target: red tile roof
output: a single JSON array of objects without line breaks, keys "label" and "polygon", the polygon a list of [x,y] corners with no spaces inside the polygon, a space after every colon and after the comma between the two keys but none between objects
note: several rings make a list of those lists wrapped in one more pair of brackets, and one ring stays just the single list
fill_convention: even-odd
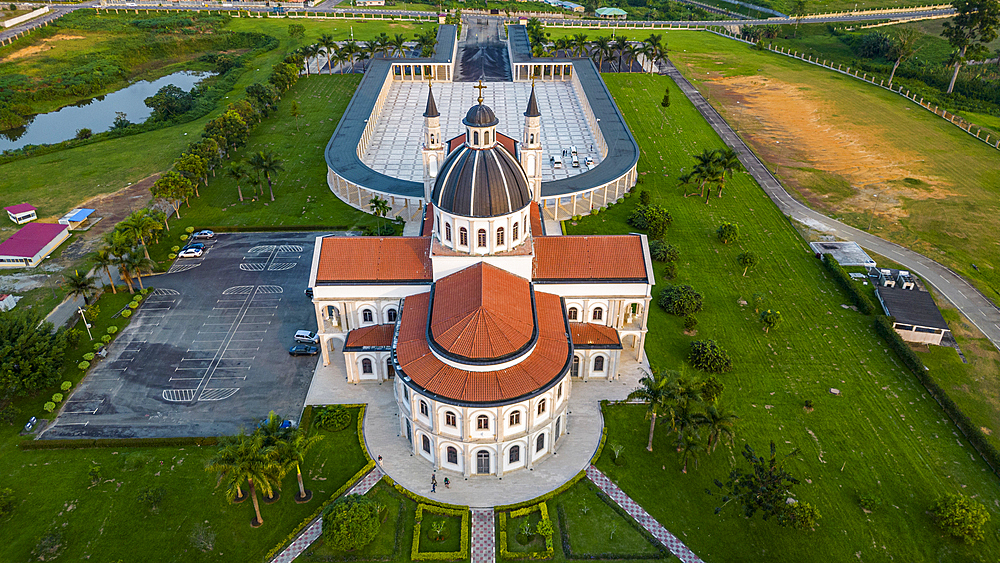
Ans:
[{"label": "red tile roof", "polygon": [[537,343],[531,354],[514,366],[493,371],[477,372],[455,368],[445,364],[431,353],[426,340],[427,313],[430,302],[429,292],[406,297],[400,319],[399,337],[395,355],[401,368],[415,385],[443,399],[467,403],[509,402],[523,398],[545,387],[564,374],[569,364],[569,343],[566,332],[561,298],[551,294],[535,292],[539,329]]},{"label": "red tile roof", "polygon": [[33,206],[26,203],[10,206],[3,208],[10,213],[16,215],[35,210],[37,209]]},{"label": "red tile roof", "polygon": [[621,343],[617,331],[612,327],[591,323],[570,322],[570,326],[572,341],[575,347],[586,348],[621,348]]},{"label": "red tile roof", "polygon": [[338,237],[332,236],[323,238],[317,272],[317,282],[430,282],[432,278],[432,269],[429,255],[430,237]]},{"label": "red tile roof", "polygon": [[479,360],[500,358],[514,354],[526,346],[532,338],[534,324],[530,285],[526,280],[483,261],[437,281],[434,286],[434,298],[430,323],[431,332],[435,343],[449,354],[465,359]]},{"label": "red tile roof", "polygon": [[604,236],[558,236],[538,237],[534,239],[535,255],[533,269],[533,280],[538,281],[577,280],[619,280],[623,281],[648,280],[643,247],[641,237],[637,235],[606,235]]},{"label": "red tile roof", "polygon": [[382,347],[391,347],[396,324],[384,324],[359,328],[349,332],[344,346],[345,350],[351,348]]},{"label": "red tile roof", "polygon": [[0,256],[7,256],[32,258],[47,245],[68,229],[67,225],[47,223],[29,223],[2,243],[0,243]]},{"label": "red tile roof", "polygon": [[422,225],[421,236],[426,237],[432,236],[433,232],[434,216],[433,211],[434,211],[432,203],[427,203],[425,207],[424,219]]},{"label": "red tile roof", "polygon": [[[536,203],[530,206],[530,211],[531,230],[532,236],[537,237],[543,236],[544,232],[541,219],[539,205]],[[562,233],[553,233],[557,235]]]}]

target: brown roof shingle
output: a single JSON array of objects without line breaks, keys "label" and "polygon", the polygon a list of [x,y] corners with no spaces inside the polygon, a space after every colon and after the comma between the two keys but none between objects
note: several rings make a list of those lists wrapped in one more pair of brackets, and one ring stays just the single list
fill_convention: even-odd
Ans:
[{"label": "brown roof shingle", "polygon": [[403,372],[419,387],[442,398],[468,403],[490,403],[516,400],[545,387],[563,374],[569,365],[570,346],[564,323],[564,314],[560,297],[551,294],[535,292],[539,331],[536,347],[524,360],[514,366],[493,371],[477,372],[455,368],[445,364],[432,354],[425,339],[427,316],[430,300],[429,292],[413,295],[405,299],[400,321],[399,336],[396,351],[397,360]]},{"label": "brown roof shingle", "polygon": [[395,326],[394,324],[384,324],[359,328],[349,332],[343,349],[371,347],[391,347]]},{"label": "brown roof shingle", "polygon": [[481,262],[440,279],[434,285],[434,296],[430,323],[431,333],[435,343],[448,353],[466,359],[479,360],[499,358],[516,353],[530,342],[534,329],[530,284],[526,280],[485,262]]},{"label": "brown roof shingle", "polygon": [[621,344],[617,330],[612,327],[592,323],[588,323],[570,322],[571,336],[574,347],[581,348],[621,348]]},{"label": "brown roof shingle", "polygon": [[320,283],[353,282],[430,282],[432,278],[432,268],[429,256],[430,237],[331,237],[323,238],[321,248],[316,281]]},{"label": "brown roof shingle", "polygon": [[635,235],[606,235],[604,236],[560,236],[538,237],[534,239],[535,258],[533,268],[535,281],[575,280],[648,280],[641,236]]}]

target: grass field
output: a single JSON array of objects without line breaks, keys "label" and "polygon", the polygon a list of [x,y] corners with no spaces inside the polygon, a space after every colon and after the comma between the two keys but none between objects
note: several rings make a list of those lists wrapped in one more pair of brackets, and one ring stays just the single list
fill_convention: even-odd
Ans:
[{"label": "grass field", "polygon": [[[942,119],[886,91],[780,55],[752,50],[744,45],[712,35],[674,32],[666,34],[674,64],[699,88],[794,194],[811,206],[859,228],[866,229],[873,209],[876,213],[872,233],[909,247],[945,264],[971,281],[990,298],[1000,298],[1000,259],[992,239],[981,234],[995,231],[1000,225],[996,192],[1000,179],[997,152]],[[980,272],[970,266],[975,261]]]},{"label": "grass field", "polygon": [[623,555],[631,555],[630,559],[646,556],[650,560],[660,558],[660,551],[636,529],[634,521],[626,519],[598,496],[596,486],[587,479],[583,479],[549,502],[550,518],[554,518],[553,513],[557,511],[556,506],[561,506],[563,510],[559,514],[559,525],[565,528],[568,534],[571,549],[576,558],[589,558],[594,555],[613,553]]},{"label": "grass field", "polygon": [[[310,504],[295,504],[292,498],[297,488],[294,472],[284,479],[281,499],[272,505],[260,504],[264,525],[256,530],[249,525],[254,511],[251,501],[232,506],[224,500],[224,491],[215,488],[215,477],[203,469],[214,451],[213,447],[59,450],[23,452],[15,448],[19,439],[13,427],[0,428],[0,472],[4,477],[4,486],[14,490],[19,506],[3,526],[17,525],[17,533],[9,533],[0,548],[0,561],[39,560],[31,553],[43,536],[54,534],[61,547],[59,560],[182,562],[211,561],[258,561],[366,463],[353,425],[338,433],[321,432],[325,437],[310,453],[302,470],[307,486],[315,495]],[[163,500],[152,510],[136,498],[145,487],[163,491]],[[207,531],[212,545],[210,550],[199,549],[193,540],[198,530]],[[99,465],[102,480],[93,486],[88,470]]]},{"label": "grass field", "polygon": [[[677,283],[688,283],[706,296],[695,337],[683,335],[681,319],[651,308],[646,350],[651,362],[666,369],[683,369],[691,340],[714,339],[734,358],[735,370],[720,377],[726,388],[721,404],[741,416],[736,444],[749,443],[763,453],[772,439],[783,453],[799,447],[802,453],[789,463],[789,470],[803,481],[796,489],[798,498],[816,505],[823,516],[815,533],[780,528],[774,521],[745,520],[736,506],[715,517],[718,500],[705,494],[714,479],[725,479],[740,453],[723,446],[685,475],[664,425],[659,425],[653,454],[644,450],[649,427],[642,407],[616,406],[607,411],[608,443],[624,445],[625,468],[614,465],[605,453],[597,466],[706,561],[755,561],[796,562],[812,560],[819,554],[830,561],[992,561],[1000,557],[1000,538],[997,533],[996,477],[957,435],[956,428],[873,332],[872,320],[845,307],[849,299],[837,289],[798,234],[748,175],[740,173],[730,180],[724,197],[705,202],[683,196],[675,178],[694,163],[691,155],[723,144],[666,77],[607,74],[603,75],[642,150],[639,165],[641,185],[674,215],[667,239],[681,251]],[[994,517],[985,541],[973,547],[941,537],[926,513],[939,495],[960,491],[983,500]],[[634,230],[623,221],[638,198],[633,197],[607,211],[567,226],[568,234],[623,233]],[[785,324],[765,335],[748,301],[755,292],[765,295],[765,306],[781,310]],[[723,246],[714,231],[724,221],[737,222],[743,234],[739,242]],[[887,504],[868,516],[858,506],[858,496],[869,493],[880,494]],[[735,256],[748,249],[761,255],[761,263],[744,277]],[[669,109],[658,104],[667,86],[674,92]],[[659,266],[654,297],[667,283]],[[813,413],[803,409],[807,398],[816,404]]]}]

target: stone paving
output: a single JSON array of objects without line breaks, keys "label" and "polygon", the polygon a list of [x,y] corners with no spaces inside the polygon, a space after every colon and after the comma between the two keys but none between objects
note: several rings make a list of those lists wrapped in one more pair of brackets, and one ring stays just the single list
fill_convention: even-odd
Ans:
[{"label": "stone paving", "polygon": [[495,523],[494,512],[492,508],[479,508],[471,510],[472,520],[471,545],[471,563],[494,563],[496,554],[495,547]]},{"label": "stone paving", "polygon": [[[319,538],[322,532],[322,517],[312,521],[299,536],[278,555],[271,559],[270,563],[290,563],[302,553],[305,549]],[[366,494],[385,474],[376,466],[357,482],[346,494]]]},{"label": "stone paving", "polygon": [[605,475],[591,464],[587,469],[587,477],[593,482],[650,533],[684,563],[704,563],[693,552],[645,511],[641,506],[636,503]]},{"label": "stone paving", "polygon": [[[331,364],[324,367],[319,360],[305,404],[349,404],[364,403],[368,404],[363,430],[366,446],[372,458],[383,457],[382,470],[400,485],[416,493],[443,502],[474,507],[489,507],[530,500],[557,488],[588,466],[600,440],[603,424],[599,403],[601,399],[622,400],[636,387],[646,365],[636,361],[634,348],[624,350],[618,379],[610,382],[603,380],[573,380],[570,392],[566,434],[556,443],[556,453],[541,460],[530,470],[517,470],[498,478],[494,476],[472,476],[467,479],[461,474],[439,469],[437,477],[439,484],[435,493],[431,493],[432,464],[420,456],[415,456],[411,444],[400,433],[400,422],[392,383],[365,382],[357,384],[348,383],[342,352],[342,341],[335,340],[336,351],[331,352]],[[444,477],[450,477],[451,488],[441,486]]]},{"label": "stone paving", "polygon": [[[428,88],[425,83],[411,83],[393,82],[373,135],[362,161],[374,170],[396,178],[423,182],[423,167],[420,149],[423,137],[423,112],[426,106]],[[589,155],[597,165],[602,161],[594,136],[580,107],[580,101],[570,82],[537,82],[536,93],[542,122],[541,133],[543,152],[542,181],[550,181],[566,178],[588,171],[584,161]],[[484,92],[485,104],[492,108],[500,121],[496,131],[518,140],[522,137],[525,111],[532,86],[526,82],[490,82]],[[471,83],[434,83],[433,87],[444,139],[450,139],[465,132],[461,121],[474,103],[478,94]],[[563,168],[555,169],[548,158],[572,147],[577,146],[580,168],[572,168],[570,157],[563,157]]]}]

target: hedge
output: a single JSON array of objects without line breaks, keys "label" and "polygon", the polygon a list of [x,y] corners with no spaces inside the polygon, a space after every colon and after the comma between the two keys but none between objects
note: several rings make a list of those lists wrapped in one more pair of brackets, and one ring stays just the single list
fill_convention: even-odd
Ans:
[{"label": "hedge", "polygon": [[351,225],[269,225],[265,226],[259,225],[244,225],[234,226],[210,226],[199,228],[219,233],[250,232],[288,232],[292,231],[307,232],[320,232],[343,231],[351,230]]},{"label": "hedge", "polygon": [[586,470],[581,470],[578,474],[556,489],[533,499],[508,505],[494,506],[494,510],[498,512],[503,511],[508,511],[533,505],[548,501],[568,489],[586,476]]},{"label": "hedge", "polygon": [[[554,554],[554,547],[551,535],[545,537],[546,550],[538,552],[512,552],[507,549],[509,538],[507,532],[507,512],[499,512],[498,540],[501,558],[508,560],[539,560],[552,558]],[[542,520],[549,520],[549,515],[545,501],[520,509],[510,511],[510,517],[515,518],[528,515],[532,512],[540,511]]]},{"label": "hedge", "polygon": [[364,467],[355,474],[343,485],[339,488],[308,517],[301,522],[280,542],[265,555],[264,561],[269,561],[281,552],[289,544],[296,539],[303,530],[315,520],[321,516],[324,509],[331,504],[349,489],[375,467],[375,463],[370,461]]},{"label": "hedge", "polygon": [[849,275],[832,255],[828,254],[823,254],[823,262],[827,269],[833,276],[834,280],[850,295],[855,305],[862,314],[869,315],[875,311],[875,307],[868,295],[862,292],[857,283]]},{"label": "hedge", "polygon": [[[411,560],[415,561],[426,560],[459,560],[468,558],[470,541],[469,520],[470,510],[466,507],[455,509],[421,503],[416,507],[415,520],[411,553]],[[422,515],[424,511],[431,513],[449,516],[461,516],[461,537],[460,550],[456,552],[419,552],[419,542],[421,531]]]},{"label": "hedge", "polygon": [[23,441],[18,443],[18,447],[23,450],[72,449],[134,447],[172,447],[195,446],[213,446],[218,444],[217,437],[166,437],[164,438],[122,438],[100,439],[56,439]]},{"label": "hedge", "polygon": [[933,380],[928,371],[920,359],[910,347],[893,328],[894,321],[889,317],[880,315],[875,318],[874,326],[876,331],[896,353],[903,363],[916,377],[928,392],[932,396],[996,474],[1000,477],[1000,453],[986,438],[982,430],[969,419],[942,388]]}]

